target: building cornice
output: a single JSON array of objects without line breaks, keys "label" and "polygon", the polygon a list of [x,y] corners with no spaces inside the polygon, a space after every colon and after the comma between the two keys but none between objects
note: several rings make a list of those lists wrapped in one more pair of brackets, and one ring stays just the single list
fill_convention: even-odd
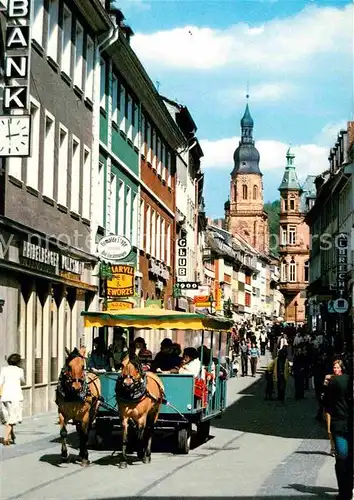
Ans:
[{"label": "building cornice", "polygon": [[185,144],[186,140],[183,134],[169,113],[161,97],[157,91],[143,66],[121,31],[120,32],[117,42],[107,48],[106,53],[111,57],[113,62],[134,91],[137,97],[149,115],[150,118],[162,134],[171,148],[175,150]]},{"label": "building cornice", "polygon": [[109,29],[115,27],[108,13],[103,6],[99,0],[75,0],[75,4],[85,17],[90,26],[94,28],[100,34]]}]

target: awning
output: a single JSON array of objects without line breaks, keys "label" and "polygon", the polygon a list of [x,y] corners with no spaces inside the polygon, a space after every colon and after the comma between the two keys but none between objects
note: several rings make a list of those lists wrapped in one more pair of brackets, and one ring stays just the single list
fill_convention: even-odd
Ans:
[{"label": "awning", "polygon": [[156,329],[201,330],[227,330],[233,326],[233,321],[220,317],[195,313],[188,313],[161,309],[145,308],[138,308],[134,309],[127,309],[111,312],[106,311],[102,312],[91,312],[83,311],[81,314],[84,318],[85,327],[119,326],[123,328]]}]

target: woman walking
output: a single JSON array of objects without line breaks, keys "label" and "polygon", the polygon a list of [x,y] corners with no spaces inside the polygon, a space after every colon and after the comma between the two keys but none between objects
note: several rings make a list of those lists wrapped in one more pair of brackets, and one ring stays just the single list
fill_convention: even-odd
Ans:
[{"label": "woman walking", "polygon": [[15,425],[22,422],[23,402],[23,396],[21,384],[24,384],[24,373],[23,369],[19,367],[21,360],[21,356],[15,353],[10,355],[7,361],[9,366],[1,368],[0,377],[0,393],[1,397],[0,408],[0,414],[1,422],[5,427],[5,435],[3,443],[4,445],[15,444],[15,436],[14,429]]},{"label": "woman walking", "polygon": [[260,352],[255,343],[253,342],[251,346],[251,348],[249,352],[250,357],[251,369],[252,377],[254,377],[256,376],[256,372],[258,361],[260,357]]}]

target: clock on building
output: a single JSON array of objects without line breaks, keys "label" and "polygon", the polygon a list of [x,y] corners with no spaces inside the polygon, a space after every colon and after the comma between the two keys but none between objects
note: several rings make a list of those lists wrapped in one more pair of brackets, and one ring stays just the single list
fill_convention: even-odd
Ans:
[{"label": "clock on building", "polygon": [[30,139],[31,119],[30,115],[9,115],[5,116],[0,116],[0,157],[26,157],[30,156]]}]

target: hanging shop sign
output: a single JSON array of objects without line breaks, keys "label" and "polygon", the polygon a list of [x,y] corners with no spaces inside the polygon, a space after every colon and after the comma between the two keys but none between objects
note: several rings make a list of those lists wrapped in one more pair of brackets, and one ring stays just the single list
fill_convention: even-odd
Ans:
[{"label": "hanging shop sign", "polygon": [[112,265],[112,278],[107,281],[107,298],[125,297],[129,297],[134,296],[135,290],[135,278],[134,273],[135,269],[134,266],[128,265]]},{"label": "hanging shop sign", "polygon": [[163,280],[168,281],[170,278],[170,274],[168,270],[160,263],[150,259],[149,264],[149,271],[150,273],[162,278]]},{"label": "hanging shop sign", "polygon": [[217,311],[221,311],[222,309],[222,291],[217,280],[215,280],[214,287],[215,306],[215,310]]},{"label": "hanging shop sign", "polygon": [[84,263],[67,255],[56,252],[44,247],[31,243],[28,241],[23,241],[21,256],[24,264],[30,267],[35,267],[39,269],[44,266],[43,270],[49,270],[55,274],[69,273],[74,275],[81,276],[84,271]]},{"label": "hanging shop sign", "polygon": [[346,291],[346,284],[348,268],[348,251],[349,239],[347,233],[340,233],[335,239],[337,251],[337,291],[338,295],[342,298]]},{"label": "hanging shop sign", "polygon": [[186,277],[187,275],[187,239],[185,238],[179,238],[177,242],[177,279],[182,277]]},{"label": "hanging shop sign", "polygon": [[120,261],[126,258],[130,253],[132,249],[131,243],[126,237],[117,235],[113,235],[102,238],[98,243],[97,252],[98,250],[98,255],[101,259],[109,262],[113,262]]},{"label": "hanging shop sign", "polygon": [[115,311],[125,309],[131,309],[135,306],[134,305],[132,302],[124,301],[108,301],[107,304],[107,311]]},{"label": "hanging shop sign", "polygon": [[31,46],[30,23],[31,0],[10,0],[1,2],[0,9],[6,7],[6,14],[7,22],[6,26],[4,71],[6,84],[3,93],[3,108],[6,115],[0,117],[0,157],[30,157],[31,116],[27,114],[11,115],[11,111],[29,111],[29,89],[28,85],[30,70],[30,50]]}]

